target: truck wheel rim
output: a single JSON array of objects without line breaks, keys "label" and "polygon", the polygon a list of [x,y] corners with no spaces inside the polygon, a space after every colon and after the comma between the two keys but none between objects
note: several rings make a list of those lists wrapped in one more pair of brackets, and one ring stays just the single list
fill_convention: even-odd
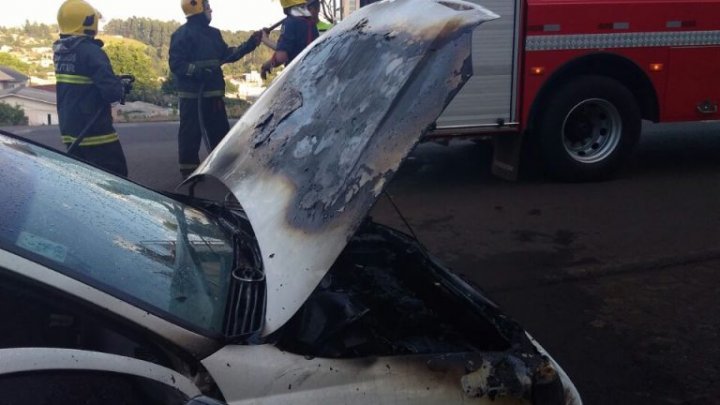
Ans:
[{"label": "truck wheel rim", "polygon": [[612,103],[602,99],[588,99],[582,101],[573,107],[566,116],[562,128],[562,139],[565,150],[572,159],[578,162],[588,164],[600,162],[608,157],[616,148],[622,136],[622,121],[620,113]]}]

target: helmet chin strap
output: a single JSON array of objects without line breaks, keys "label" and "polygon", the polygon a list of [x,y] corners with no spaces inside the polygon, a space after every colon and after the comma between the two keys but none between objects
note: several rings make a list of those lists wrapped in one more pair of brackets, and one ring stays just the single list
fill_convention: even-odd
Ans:
[{"label": "helmet chin strap", "polygon": [[299,5],[290,9],[290,14],[291,16],[300,17],[309,17],[312,15],[311,14],[307,9],[306,5]]}]

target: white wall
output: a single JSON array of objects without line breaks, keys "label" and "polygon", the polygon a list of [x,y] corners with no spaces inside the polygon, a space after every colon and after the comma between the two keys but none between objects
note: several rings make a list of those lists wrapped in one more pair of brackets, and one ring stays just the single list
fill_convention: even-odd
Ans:
[{"label": "white wall", "polygon": [[51,125],[58,125],[58,119],[56,106],[51,104],[39,102],[13,96],[0,99],[0,101],[12,106],[20,106],[25,112],[29,125],[48,125],[48,115],[50,115]]}]

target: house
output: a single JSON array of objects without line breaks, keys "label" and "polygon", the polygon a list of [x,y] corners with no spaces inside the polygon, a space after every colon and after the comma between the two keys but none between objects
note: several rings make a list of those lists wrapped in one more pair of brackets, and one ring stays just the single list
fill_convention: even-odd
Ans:
[{"label": "house", "polygon": [[54,74],[51,78],[49,74],[48,77],[44,78],[36,76],[31,76],[30,79],[30,86],[35,88],[40,87],[44,87],[49,86],[54,87],[55,83],[56,85],[56,80],[54,76]]},{"label": "house", "polygon": [[263,83],[260,73],[256,71],[251,71],[253,72],[243,74],[241,80],[230,79],[230,82],[237,86],[238,90],[237,94],[232,94],[233,97],[237,96],[238,97],[245,100],[253,100],[258,98],[266,88]]},{"label": "house", "polygon": [[56,92],[50,91],[38,88],[26,87],[15,87],[12,88],[0,90],[0,102],[13,106],[18,106],[23,109],[28,120],[28,125],[56,125],[58,122]]},{"label": "house", "polygon": [[31,49],[34,56],[33,59],[33,64],[38,65],[44,68],[47,68],[53,66],[53,57],[54,53],[52,47],[35,47]]},{"label": "house", "polygon": [[242,75],[245,82],[249,84],[254,84],[259,86],[263,86],[263,81],[260,73],[254,70],[253,69],[250,73],[246,73]]},{"label": "house", "polygon": [[0,66],[0,90],[10,89],[14,88],[27,86],[29,81],[29,77],[9,67],[5,66]]}]

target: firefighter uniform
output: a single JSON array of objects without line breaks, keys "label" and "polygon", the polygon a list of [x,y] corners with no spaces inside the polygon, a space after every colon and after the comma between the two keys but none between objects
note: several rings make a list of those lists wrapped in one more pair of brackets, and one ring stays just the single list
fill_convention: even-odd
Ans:
[{"label": "firefighter uniform", "polygon": [[261,77],[265,79],[272,69],[280,65],[287,65],[311,43],[320,35],[316,23],[318,21],[319,5],[309,2],[315,6],[314,13],[309,10],[307,0],[281,0],[281,5],[285,14],[287,16],[283,22],[281,33],[276,46],[273,56],[262,65],[261,72]]},{"label": "firefighter uniform", "polygon": [[285,65],[289,64],[302,50],[319,36],[318,29],[313,18],[310,17],[289,15],[283,24],[282,29],[277,46],[276,51],[284,51],[288,54],[288,59],[285,63]]},{"label": "firefighter uniform", "polygon": [[[199,166],[199,147],[202,139],[201,124],[205,128],[210,151],[218,144],[229,130],[229,125],[224,102],[225,83],[221,65],[236,61],[255,49],[260,42],[260,35],[254,35],[246,42],[238,47],[229,47],[223,39],[219,30],[209,25],[210,19],[206,11],[209,6],[207,2],[183,0],[182,5],[188,20],[172,34],[169,52],[169,65],[177,84],[179,100],[180,124],[178,135],[178,144],[179,162],[181,174],[185,177]],[[200,122],[198,102],[201,102],[203,122]]]},{"label": "firefighter uniform", "polygon": [[58,15],[60,38],[53,44],[59,124],[63,142],[68,148],[85,130],[85,136],[73,154],[95,165],[122,176],[127,176],[128,171],[125,156],[112,120],[111,104],[121,100],[126,92],[122,82],[113,72],[109,58],[102,49],[103,43],[95,38],[99,13],[87,3],[81,0],[67,0],[60,8]]}]

